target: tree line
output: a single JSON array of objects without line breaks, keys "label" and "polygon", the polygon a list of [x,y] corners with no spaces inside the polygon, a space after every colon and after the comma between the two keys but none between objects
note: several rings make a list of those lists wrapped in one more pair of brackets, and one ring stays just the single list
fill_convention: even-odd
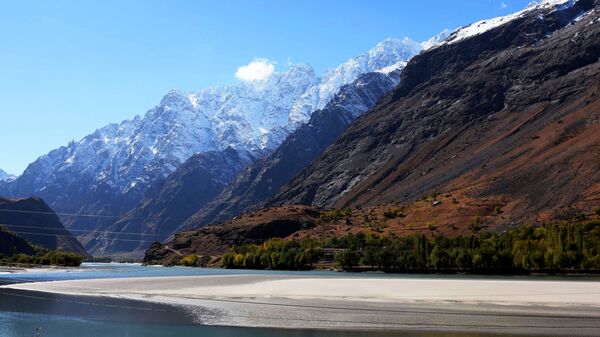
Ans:
[{"label": "tree line", "polygon": [[44,265],[67,266],[75,267],[76,266],[80,266],[83,260],[82,256],[75,253],[55,250],[49,250],[38,249],[37,255],[31,255],[20,253],[10,256],[0,256],[0,263],[9,265],[13,264],[20,265]]},{"label": "tree line", "polygon": [[347,270],[369,268],[400,272],[405,271],[463,271],[486,272],[515,272],[589,270],[600,270],[600,222],[594,220],[583,223],[555,223],[536,226],[523,226],[500,233],[483,233],[453,237],[438,235],[428,236],[421,234],[409,236],[380,235],[372,233],[351,234],[319,241],[310,239],[294,240],[271,239],[260,245],[247,245],[236,247],[222,257],[222,266],[226,268],[275,269],[301,270],[313,268],[314,263],[323,262],[324,250],[337,249],[334,261],[338,268]]}]

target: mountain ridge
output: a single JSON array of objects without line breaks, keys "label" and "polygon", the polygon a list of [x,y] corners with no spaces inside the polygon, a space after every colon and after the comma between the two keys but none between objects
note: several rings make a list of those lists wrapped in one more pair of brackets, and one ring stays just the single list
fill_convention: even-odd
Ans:
[{"label": "mountain ridge", "polygon": [[[140,248],[147,246],[148,242],[143,239],[145,235],[162,233],[163,239],[183,228],[198,225],[198,215],[204,211],[209,212],[200,223],[214,222],[235,216],[243,209],[264,201],[326,147],[355,118],[377,102],[380,97],[396,85],[404,63],[391,66],[395,70],[362,74],[351,84],[344,85],[324,108],[313,113],[309,121],[291,133],[281,145],[271,153],[241,162],[236,159],[237,151],[230,149],[229,153],[214,152],[221,161],[232,161],[238,163],[233,171],[223,165],[213,164],[211,168],[207,168],[206,159],[198,159],[202,154],[196,155],[189,159],[170,175],[164,185],[149,195],[148,200],[143,202],[108,228],[111,232],[140,232],[140,226],[146,229],[142,236],[130,235],[125,236],[129,241],[140,240]],[[106,236],[103,253],[110,254],[126,254],[133,244],[125,245],[119,242],[109,240],[116,235],[92,235],[95,240]],[[208,178],[224,172],[230,173],[214,188],[209,190],[206,186],[213,186]],[[93,251],[97,250],[86,242],[86,246]],[[236,196],[246,190],[244,197]],[[256,170],[260,171],[258,176],[254,175]],[[152,239],[158,239],[162,236],[156,236]],[[252,172],[249,177],[245,172]]]},{"label": "mountain ridge", "polygon": [[154,243],[146,253],[145,262],[178,265],[185,256],[194,257],[198,265],[217,265],[223,253],[247,243],[261,244],[270,238],[332,240],[352,234],[370,236],[386,235],[390,237],[420,235],[433,238],[456,237],[484,232],[503,233],[519,225],[526,225],[534,233],[542,224],[561,223],[569,231],[574,220],[596,226],[600,208],[600,0],[580,0],[576,2],[547,1],[503,24],[453,43],[431,48],[411,59],[402,72],[400,84],[387,94],[371,109],[354,120],[320,156],[309,164],[260,209],[247,212],[221,223],[180,232],[164,244]]},{"label": "mountain ridge", "polygon": [[[83,212],[104,215],[119,215],[129,210],[141,200],[155,181],[165,178],[187,159],[196,153],[230,148],[252,152],[257,156],[273,149],[293,130],[306,121],[314,110],[322,108],[341,86],[354,80],[359,74],[395,64],[405,55],[420,51],[420,44],[407,40],[388,39],[377,45],[370,51],[352,59],[318,77],[309,65],[295,64],[285,71],[275,73],[263,80],[229,86],[211,87],[192,93],[174,90],[165,95],[159,104],[142,116],[108,125],[75,142],[51,151],[30,164],[21,176],[9,182],[0,182],[0,193],[12,197],[26,197],[34,195],[44,198],[52,207],[62,212]],[[65,225],[80,229],[96,225],[65,218]],[[118,204],[112,201],[119,198]]]},{"label": "mountain ridge", "polygon": [[[505,170],[502,165],[492,166],[490,162],[497,153],[489,152],[491,148],[507,153],[496,145],[485,145],[485,132],[502,137],[501,121],[506,120],[516,123],[519,115],[510,111],[526,111],[522,115],[537,114],[529,107],[534,104],[581,100],[593,105],[595,67],[599,53],[592,26],[597,13],[597,2],[581,0],[558,9],[541,6],[503,25],[452,44],[443,44],[413,58],[403,72],[400,85],[376,107],[355,121],[318,161],[309,166],[289,184],[267,205],[308,204],[324,207],[350,207],[356,205],[372,205],[385,202],[414,200],[428,194],[458,186],[499,185],[495,181],[473,179],[469,184],[469,170],[480,177],[495,167]],[[516,220],[530,219],[522,207],[527,204],[520,198],[530,194],[518,189],[529,188],[548,196],[549,190],[528,179],[528,188],[513,180],[510,186],[519,198],[511,201],[511,207],[522,209]],[[521,145],[528,149],[528,142],[540,136],[523,124],[515,129]],[[548,116],[562,116],[570,111],[549,107],[546,111]],[[568,108],[582,121],[588,108]],[[536,128],[549,129],[553,126],[547,116]],[[557,202],[546,205],[551,208],[568,207],[572,202]],[[578,84],[571,73],[578,70],[583,72]],[[590,146],[587,150],[594,154],[593,141],[578,140]],[[589,91],[576,98],[572,88]],[[532,214],[546,212],[544,208],[537,207],[529,210]],[[585,44],[583,38],[572,38],[584,33],[590,40]],[[504,135],[508,149],[516,147]],[[549,143],[545,148],[548,153],[556,152]],[[549,48],[550,42],[556,42],[561,48]],[[590,174],[585,176],[595,182],[598,178]],[[496,179],[509,179],[498,172]],[[546,179],[540,179],[551,186],[556,184]],[[488,151],[479,155],[468,151]],[[510,163],[510,157],[503,159],[504,163]],[[593,163],[582,163],[589,169]],[[573,130],[589,130],[590,126]],[[536,201],[544,198],[530,196]],[[545,165],[546,172],[554,171]],[[572,137],[581,137],[578,131]],[[484,147],[478,150],[473,144]],[[520,68],[524,63],[530,68]],[[578,193],[585,192],[578,186]],[[560,108],[568,109],[566,103]],[[565,134],[574,132],[566,129]]]}]

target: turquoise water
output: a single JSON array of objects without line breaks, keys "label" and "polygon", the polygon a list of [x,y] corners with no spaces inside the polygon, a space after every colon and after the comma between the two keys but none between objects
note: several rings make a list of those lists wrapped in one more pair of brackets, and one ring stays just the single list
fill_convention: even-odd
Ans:
[{"label": "turquoise water", "polygon": [[65,270],[4,274],[0,274],[0,282],[19,282],[65,280],[109,278],[138,277],[179,276],[214,275],[297,275],[339,277],[350,277],[354,276],[380,278],[435,278],[458,279],[512,279],[535,280],[543,279],[554,280],[562,279],[584,281],[600,281],[600,275],[571,275],[567,276],[555,275],[523,275],[509,276],[449,274],[389,274],[377,272],[350,273],[346,272],[342,273],[333,271],[284,271],[250,270],[209,268],[172,267],[150,266],[142,266],[138,264],[110,263],[84,263],[80,268]]},{"label": "turquoise water", "polygon": [[[82,336],[141,337],[166,336],[164,337],[211,336],[219,337],[228,336],[245,337],[264,336],[299,337],[304,336],[327,337],[350,336],[382,337],[393,336],[438,336],[461,337],[465,336],[486,337],[491,335],[484,335],[441,333],[360,332],[316,330],[290,330],[204,326],[193,323],[193,318],[183,309],[164,305],[133,301],[96,298],[92,300],[84,297],[44,294],[20,291],[0,290],[0,337],[38,336],[43,337],[78,337]],[[0,274],[0,284],[23,282],[102,278],[207,275],[272,274],[340,277],[357,276],[354,274],[325,271],[293,272],[212,269],[177,267],[146,267],[134,264],[104,264],[86,263],[79,269],[6,274]],[[361,273],[361,277],[450,278],[512,278],[529,279],[550,278],[554,279],[563,277],[533,277],[529,276],[503,277],[452,275],[417,275],[370,273]],[[575,277],[579,280],[598,280],[598,277]]]},{"label": "turquoise water", "polygon": [[111,278],[138,277],[179,276],[214,275],[238,275],[243,274],[262,275],[260,274],[299,275],[297,274],[332,276],[337,277],[344,276],[340,273],[327,271],[315,271],[305,272],[283,271],[247,270],[236,270],[213,268],[166,267],[156,266],[142,266],[138,264],[110,263],[84,263],[80,268],[76,268],[65,270],[19,273],[5,274],[0,274],[0,280],[7,282],[23,282],[46,281],[65,280],[88,279]]}]

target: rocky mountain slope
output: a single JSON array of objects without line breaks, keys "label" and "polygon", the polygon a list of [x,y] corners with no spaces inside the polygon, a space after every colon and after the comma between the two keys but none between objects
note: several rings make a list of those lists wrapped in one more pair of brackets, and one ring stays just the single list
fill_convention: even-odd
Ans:
[{"label": "rocky mountain slope", "polygon": [[554,220],[586,219],[596,222],[600,213],[600,1],[581,0],[576,2],[545,2],[470,36],[459,31],[450,36],[449,42],[414,57],[402,72],[400,84],[372,109],[353,122],[332,146],[288,184],[268,203],[275,206],[247,213],[221,224],[182,232],[164,244],[155,244],[147,251],[145,260],[150,263],[174,264],[187,255],[199,255],[203,263],[216,262],[215,257],[233,246],[253,242],[248,233],[285,217],[289,220],[301,219],[305,226],[288,226],[293,230],[286,232],[274,228],[261,238],[280,237],[286,239],[308,237],[317,239],[337,237],[352,233],[367,232],[391,235],[407,235],[414,234],[457,236],[486,230],[500,232],[511,226]]},{"label": "rocky mountain slope", "polygon": [[279,206],[246,213],[226,223],[182,232],[164,244],[155,243],[146,253],[145,261],[149,263],[176,264],[186,255],[199,256],[202,264],[216,263],[215,255],[220,255],[230,247],[253,242],[247,233],[276,221],[281,216],[301,219],[307,211],[312,216],[303,228],[283,233],[274,228],[262,238],[332,238],[350,233],[367,232],[398,235],[421,233],[428,235],[462,235],[484,230],[501,231],[513,225],[551,220],[596,219],[600,214],[600,141],[598,130],[600,106],[600,6],[598,0],[546,1],[513,15],[471,25],[455,32],[443,44],[413,58],[402,73],[400,84],[375,107],[352,123],[337,141],[287,185],[267,204]]},{"label": "rocky mountain slope", "polygon": [[76,238],[63,226],[58,217],[50,207],[42,200],[38,198],[18,199],[15,200],[0,198],[0,224],[12,232],[34,244],[39,245],[48,249],[69,251],[84,255],[87,255],[86,251]]},{"label": "rocky mountain slope", "polygon": [[[275,73],[265,79],[228,86],[214,87],[191,93],[174,90],[167,94],[158,105],[144,115],[99,129],[82,139],[52,151],[31,163],[22,175],[10,182],[0,182],[0,193],[13,197],[41,196],[58,212],[92,214],[106,217],[123,215],[141,202],[188,158],[195,154],[213,151],[224,151],[229,148],[239,151],[241,156],[260,157],[276,148],[287,135],[309,119],[313,111],[324,108],[343,85],[353,82],[359,75],[382,69],[390,71],[423,49],[422,45],[410,40],[387,39],[369,51],[319,76],[307,65],[291,65],[288,70]],[[108,226],[110,221],[103,218],[63,217],[66,227],[81,230],[92,230]]]},{"label": "rocky mountain slope", "polygon": [[226,253],[229,247],[247,244],[257,244],[273,237],[286,237],[299,231],[309,229],[315,226],[319,220],[320,210],[314,207],[302,206],[293,206],[268,209],[238,217],[232,220],[216,226],[207,226],[197,230],[186,231],[176,234],[174,238],[164,245],[156,242],[145,252],[144,262],[150,264],[162,264],[169,265],[176,264],[181,257],[192,253],[210,257]]},{"label": "rocky mountain slope", "polygon": [[504,227],[519,222],[556,218],[569,207],[587,211],[599,206],[600,190],[600,139],[598,135],[600,103],[600,16],[598,0],[543,2],[488,28],[453,33],[446,42],[413,58],[404,69],[399,86],[370,111],[355,121],[323,155],[305,169],[271,201],[269,205],[302,204],[342,208],[360,205],[374,205],[390,202],[409,202],[437,192],[452,192],[474,199],[483,198],[494,199],[502,203]]},{"label": "rocky mountain slope", "polygon": [[249,151],[244,153],[229,148],[222,151],[210,151],[194,155],[148,193],[149,197],[141,201],[139,205],[114,222],[80,238],[87,248],[99,255],[127,254],[131,252],[143,251],[153,240],[163,240],[173,234],[180,224],[199,208],[220,193],[225,187],[243,168],[256,159]]}]

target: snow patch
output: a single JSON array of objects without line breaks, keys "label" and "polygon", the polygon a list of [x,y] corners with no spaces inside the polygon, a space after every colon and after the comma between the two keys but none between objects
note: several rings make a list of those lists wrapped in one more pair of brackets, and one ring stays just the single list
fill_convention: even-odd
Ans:
[{"label": "snow patch", "polygon": [[442,44],[452,44],[470,37],[478,35],[505,24],[517,18],[521,17],[525,14],[531,11],[541,9],[551,9],[558,10],[570,7],[577,1],[575,0],[544,0],[540,2],[532,2],[524,9],[520,11],[504,16],[476,22],[462,28],[455,30]]}]

